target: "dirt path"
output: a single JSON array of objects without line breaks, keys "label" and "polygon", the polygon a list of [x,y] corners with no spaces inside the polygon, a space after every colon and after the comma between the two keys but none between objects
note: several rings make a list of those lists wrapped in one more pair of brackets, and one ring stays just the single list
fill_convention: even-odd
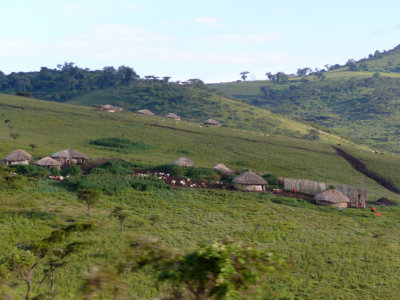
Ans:
[{"label": "dirt path", "polygon": [[396,187],[393,183],[370,170],[368,170],[366,166],[359,160],[343,150],[337,147],[333,146],[331,147],[336,150],[337,154],[343,158],[357,171],[365,175],[392,192],[398,194],[400,194],[400,189]]}]

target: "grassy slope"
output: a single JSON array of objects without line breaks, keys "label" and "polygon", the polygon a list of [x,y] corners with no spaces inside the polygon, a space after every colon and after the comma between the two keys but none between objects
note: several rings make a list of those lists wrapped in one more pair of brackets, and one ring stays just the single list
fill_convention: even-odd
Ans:
[{"label": "grassy slope", "polygon": [[[232,100],[225,97],[217,96],[212,94],[203,98],[202,101],[197,101],[187,98],[182,99],[179,103],[169,103],[160,97],[150,103],[145,102],[141,103],[139,102],[129,103],[128,100],[133,92],[130,88],[124,87],[118,87],[101,90],[97,90],[81,96],[75,97],[66,103],[80,105],[107,104],[118,102],[126,102],[129,108],[135,111],[144,108],[149,108],[155,113],[161,115],[165,115],[170,112],[178,113],[184,120],[187,120],[199,122],[209,118],[213,118],[221,122],[226,126],[260,130],[269,133],[273,133],[286,132],[288,134],[298,136],[305,134],[311,127],[298,122],[294,122],[286,118],[261,109]],[[192,93],[196,93],[195,89]]]},{"label": "grassy slope", "polygon": [[[265,81],[218,84],[209,86],[219,93],[242,101],[246,103],[250,103],[302,122],[309,121],[316,126],[349,139],[388,151],[400,152],[400,138],[397,126],[400,122],[400,118],[397,112],[400,104],[400,95],[397,90],[387,98],[378,85],[375,91],[375,86],[367,87],[359,86],[355,92],[339,91],[320,98],[318,85],[341,84],[338,82],[352,78],[372,78],[373,72],[353,72],[336,70],[331,72],[326,72],[326,79],[320,83],[313,77],[308,78],[315,83],[311,88],[315,90],[315,94],[306,98],[296,95],[277,100],[263,100],[260,88],[265,86],[275,90],[288,90],[290,86],[299,86],[303,84],[298,80],[292,80],[287,84],[280,85]],[[400,73],[381,73],[380,86],[386,78],[399,78]],[[384,98],[372,100],[368,98],[371,93]],[[391,89],[388,83],[387,91]]]},{"label": "grassy slope", "polygon": [[[94,264],[106,264],[115,259],[126,247],[127,239],[119,234],[117,221],[109,218],[109,213],[115,205],[126,204],[134,215],[127,223],[127,234],[135,236],[150,235],[158,237],[168,246],[189,249],[201,243],[230,236],[287,254],[296,271],[278,279],[272,278],[272,287],[279,297],[306,299],[342,299],[395,298],[400,291],[396,271],[399,263],[398,208],[388,208],[382,211],[384,217],[378,218],[367,211],[355,210],[338,211],[288,199],[287,205],[271,202],[274,196],[226,191],[173,189],[169,191],[133,192],[112,197],[104,196],[94,210],[94,221],[102,226],[86,237],[94,243],[85,254],[74,257],[71,263],[58,276],[57,288],[61,298],[76,298],[81,275]],[[0,157],[17,147],[28,150],[30,142],[39,145],[33,156],[40,157],[67,147],[77,148],[93,158],[106,157],[121,158],[154,165],[168,162],[186,153],[200,166],[209,167],[221,161],[233,169],[250,168],[260,171],[268,171],[278,176],[287,176],[351,184],[368,188],[372,201],[383,195],[391,199],[400,200],[398,196],[386,191],[381,187],[353,170],[344,160],[336,156],[330,145],[342,140],[326,134],[321,142],[313,142],[278,135],[262,136],[256,132],[225,128],[205,128],[193,123],[183,122],[177,123],[164,118],[140,116],[131,113],[112,115],[89,108],[0,95]],[[21,240],[39,239],[72,218],[78,221],[87,219],[84,205],[78,203],[74,194],[53,183],[42,181],[39,190],[29,188],[24,192],[0,192],[0,233],[3,237],[0,256],[8,252]],[[153,149],[129,153],[121,153],[102,150],[88,144],[90,139],[121,136],[152,145]],[[147,298],[156,295],[151,274],[126,275],[130,293]],[[395,179],[400,159],[395,155],[368,157],[388,175]],[[20,135],[15,144],[10,140],[4,119],[8,119]],[[368,149],[347,144],[346,149],[359,157],[369,156]],[[16,299],[20,299],[25,287],[18,284],[13,292]],[[159,221],[153,226],[149,218],[157,214]],[[40,290],[48,289],[45,283]],[[39,291],[36,284],[35,294]]]}]

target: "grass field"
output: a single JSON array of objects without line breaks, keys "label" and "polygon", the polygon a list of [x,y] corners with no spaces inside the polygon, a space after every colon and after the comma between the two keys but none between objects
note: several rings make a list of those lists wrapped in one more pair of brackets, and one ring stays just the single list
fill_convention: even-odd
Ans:
[{"label": "grass field", "polygon": [[[94,231],[76,236],[91,242],[90,247],[79,255],[71,256],[70,262],[57,274],[56,283],[57,299],[81,299],[79,290],[86,272],[94,265],[104,266],[116,261],[126,249],[131,238],[143,236],[158,237],[166,246],[190,250],[201,244],[228,237],[253,244],[262,249],[271,249],[286,256],[294,269],[280,276],[271,276],[269,283],[277,299],[379,299],[396,298],[400,288],[398,275],[399,257],[398,217],[400,213],[398,208],[377,208],[383,216],[377,217],[368,210],[349,209],[342,211],[332,208],[319,207],[305,201],[277,197],[270,194],[246,193],[217,190],[197,190],[173,188],[168,190],[130,191],[111,196],[102,196],[100,201],[93,209],[93,219],[97,227]],[[333,135],[321,133],[319,141],[311,141],[282,135],[228,128],[205,128],[195,123],[171,121],[165,118],[141,116],[131,113],[113,115],[90,108],[2,95],[0,99],[0,157],[19,147],[32,153],[28,144],[35,144],[34,158],[38,158],[68,147],[77,149],[92,158],[119,158],[153,166],[169,162],[181,156],[187,156],[201,167],[210,167],[221,161],[234,170],[249,169],[281,176],[348,184],[369,189],[370,201],[383,196],[399,202],[399,197],[352,169],[348,163],[337,155],[331,146],[341,143],[348,152],[364,161],[368,166],[400,187],[397,175],[400,158],[396,155],[375,155],[366,147],[351,144]],[[0,257],[12,252],[18,242],[41,239],[62,225],[87,220],[87,208],[78,202],[76,194],[58,183],[42,179],[37,190],[31,183],[24,191],[0,191],[0,229],[1,239]],[[153,274],[145,270],[138,273],[129,273],[122,276],[127,285],[128,293],[146,299],[156,296],[157,290]],[[152,146],[125,152],[111,151],[88,143],[92,140],[110,137],[121,137]],[[116,205],[125,205],[132,215],[127,221],[125,233],[120,234],[118,220],[108,217]],[[16,299],[21,299],[26,288],[16,276],[9,279],[13,287],[8,292]],[[41,265],[35,274],[34,296],[49,289],[48,280],[39,285],[43,269]],[[297,122],[287,123],[282,121],[285,130],[296,130]],[[13,142],[8,124],[12,124],[12,131],[21,135]]]}]

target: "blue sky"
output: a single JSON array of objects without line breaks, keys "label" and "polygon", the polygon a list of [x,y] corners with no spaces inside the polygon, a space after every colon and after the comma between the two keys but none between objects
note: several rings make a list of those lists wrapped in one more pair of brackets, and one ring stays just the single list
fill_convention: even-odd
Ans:
[{"label": "blue sky", "polygon": [[250,71],[250,79],[265,79],[265,73],[282,71],[293,74],[300,67],[322,68],[326,64],[345,63],[349,58],[360,59],[377,50],[388,50],[400,44],[400,20],[398,16],[400,2],[392,0],[371,1],[343,0],[294,0],[278,1],[260,0],[244,1],[232,0],[228,1],[208,0],[197,1],[163,0],[130,1],[124,0],[68,0],[42,0],[30,1],[15,0],[2,2],[0,13],[0,70],[6,73],[22,71],[37,71],[43,66],[53,68],[65,62],[74,62],[82,68],[98,69],[109,66],[129,65],[140,75],[171,76],[173,80],[201,79],[206,82],[232,81],[238,79],[241,71]]}]

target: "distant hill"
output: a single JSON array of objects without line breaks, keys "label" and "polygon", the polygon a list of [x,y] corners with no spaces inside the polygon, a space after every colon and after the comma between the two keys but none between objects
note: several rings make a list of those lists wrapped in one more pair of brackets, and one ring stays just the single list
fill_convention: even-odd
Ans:
[{"label": "distant hill", "polygon": [[[315,126],[353,140],[359,143],[365,143],[377,148],[396,152],[400,152],[400,117],[397,113],[400,107],[400,73],[383,71],[388,70],[394,71],[400,60],[400,50],[397,46],[395,49],[382,53],[377,53],[368,58],[326,71],[315,72],[310,75],[289,78],[283,83],[273,82],[272,80],[248,82],[226,83],[209,85],[209,88],[217,93],[243,102],[255,106],[260,107]],[[361,64],[368,66],[360,68]],[[352,65],[354,70],[349,70]]]}]

